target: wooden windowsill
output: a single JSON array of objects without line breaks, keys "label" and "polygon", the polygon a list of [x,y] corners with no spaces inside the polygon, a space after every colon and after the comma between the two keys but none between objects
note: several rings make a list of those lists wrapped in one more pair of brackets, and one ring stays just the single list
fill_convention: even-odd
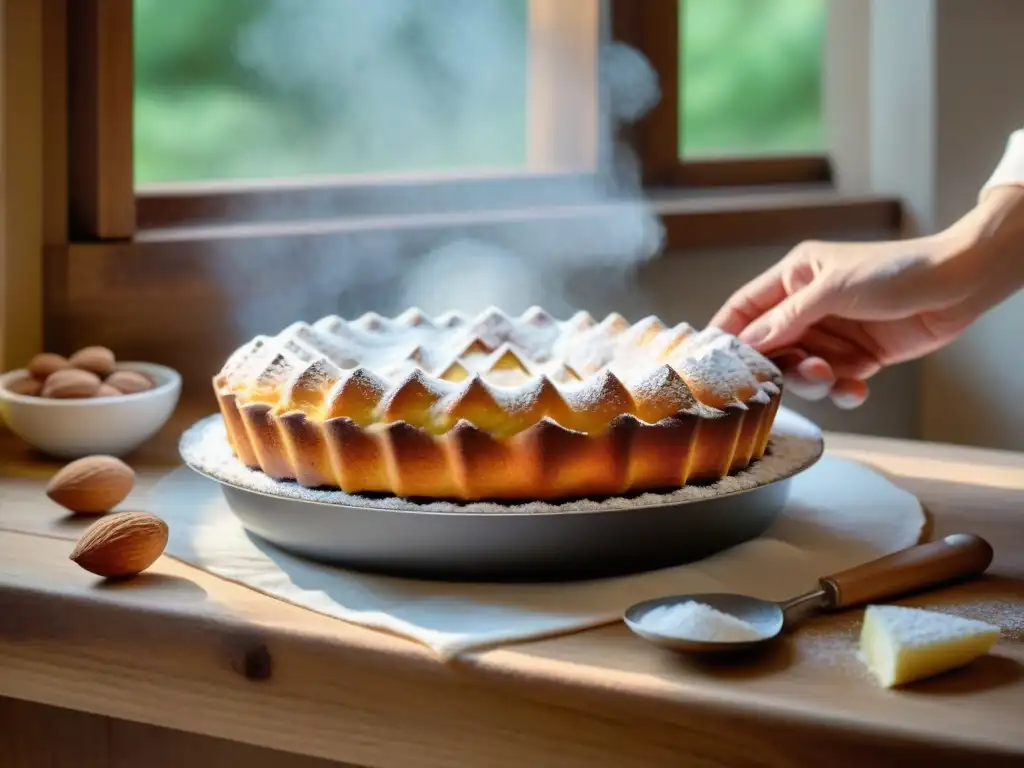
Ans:
[{"label": "wooden windowsill", "polygon": [[139,230],[168,229],[186,226],[213,226],[270,221],[312,221],[330,216],[403,215],[480,211],[499,202],[503,207],[542,206],[596,199],[601,181],[596,173],[556,172],[537,172],[522,168],[475,169],[465,169],[452,173],[437,172],[353,174],[159,184],[140,187],[135,194]]},{"label": "wooden windowsill", "polygon": [[153,227],[140,231],[132,242],[137,247],[168,242],[202,248],[203,244],[257,238],[315,238],[386,231],[432,234],[450,230],[485,236],[490,231],[525,225],[546,226],[611,216],[648,205],[666,227],[666,248],[674,252],[700,248],[784,245],[808,238],[842,237],[859,232],[898,232],[902,225],[901,205],[897,199],[879,196],[851,196],[839,193],[827,185],[795,185],[786,187],[681,191],[676,189],[650,190],[647,202],[635,200],[556,204],[540,206],[518,205],[497,209],[388,214],[360,214],[298,220]]}]

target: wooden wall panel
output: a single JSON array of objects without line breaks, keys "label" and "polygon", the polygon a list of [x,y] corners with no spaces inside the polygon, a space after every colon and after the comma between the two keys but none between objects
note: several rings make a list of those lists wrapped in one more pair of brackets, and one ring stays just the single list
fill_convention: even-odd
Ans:
[{"label": "wooden wall panel", "polygon": [[347,764],[261,748],[236,742],[8,698],[0,696],[0,768],[170,768],[224,768],[228,766],[244,766],[248,768],[357,768]]},{"label": "wooden wall panel", "polygon": [[42,347],[43,297],[43,211],[44,170],[43,85],[44,5],[38,0],[0,0],[0,364],[6,369],[23,364]]},{"label": "wooden wall panel", "polygon": [[0,696],[0,768],[109,768],[108,735],[105,718],[78,712]]}]

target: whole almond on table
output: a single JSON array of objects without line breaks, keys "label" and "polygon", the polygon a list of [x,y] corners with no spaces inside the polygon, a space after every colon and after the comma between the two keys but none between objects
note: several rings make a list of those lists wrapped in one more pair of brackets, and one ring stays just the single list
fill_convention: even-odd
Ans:
[{"label": "whole almond on table", "polygon": [[135,477],[134,470],[116,457],[97,455],[76,460],[65,466],[52,477],[46,488],[46,495],[54,502],[77,514],[104,514],[125,499],[132,489]]},{"label": "whole almond on table", "polygon": [[136,371],[124,370],[120,370],[114,372],[108,376],[104,383],[114,388],[123,394],[133,394],[152,389],[153,385],[152,381],[145,375]]},{"label": "whole almond on table", "polygon": [[88,398],[93,396],[102,384],[100,378],[94,373],[84,370],[70,368],[55,372],[48,377],[44,383],[41,393],[43,397],[63,399],[76,398]]},{"label": "whole almond on table", "polygon": [[99,519],[85,532],[70,555],[70,559],[89,572],[108,578],[122,578],[136,575],[152,565],[162,555],[167,543],[169,530],[166,523],[154,515],[137,512],[124,512]]},{"label": "whole almond on table", "polygon": [[33,357],[29,363],[27,369],[30,375],[35,379],[39,381],[44,381],[47,377],[56,372],[71,367],[70,363],[66,358],[61,355],[50,353],[40,353]]},{"label": "whole almond on table", "polygon": [[90,346],[82,349],[73,354],[69,359],[69,363],[76,368],[94,373],[100,377],[104,377],[112,373],[115,369],[115,355],[110,349],[99,346]]}]

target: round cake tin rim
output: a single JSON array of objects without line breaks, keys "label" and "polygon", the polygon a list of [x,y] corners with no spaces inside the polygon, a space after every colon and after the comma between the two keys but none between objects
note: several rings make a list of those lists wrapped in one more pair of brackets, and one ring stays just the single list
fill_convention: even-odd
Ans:
[{"label": "round cake tin rim", "polygon": [[[788,409],[789,413],[814,428],[814,435],[792,435],[792,437],[817,442],[817,450],[806,460],[775,477],[747,488],[732,490],[704,497],[644,505],[612,506],[607,508],[580,510],[522,512],[516,511],[501,512],[449,511],[406,509],[368,504],[360,505],[295,498],[244,487],[232,481],[221,479],[207,471],[195,466],[182,456],[183,463],[191,470],[222,485],[244,494],[256,495],[286,503],[332,508],[363,510],[382,513],[398,513],[424,516],[485,518],[502,517],[559,517],[567,515],[591,515],[661,509],[668,507],[680,507],[696,503],[720,500],[758,490],[792,478],[816,464],[824,454],[824,437],[819,427],[804,416]],[[183,432],[179,444],[179,456],[181,453],[181,445],[187,435],[202,424],[223,418],[219,413],[199,419]],[[483,503],[511,507],[490,500],[458,501],[431,499],[423,504],[443,502],[458,504]],[[516,504],[540,503],[553,505],[561,504],[572,505],[573,501],[560,502],[540,499],[524,499]],[[677,491],[673,490],[663,494],[648,491],[641,494],[668,495]],[[403,499],[404,504],[415,505],[419,503]],[[582,498],[574,502],[588,501]],[[772,434],[777,433],[773,426]],[[360,494],[347,494],[354,497]]]}]

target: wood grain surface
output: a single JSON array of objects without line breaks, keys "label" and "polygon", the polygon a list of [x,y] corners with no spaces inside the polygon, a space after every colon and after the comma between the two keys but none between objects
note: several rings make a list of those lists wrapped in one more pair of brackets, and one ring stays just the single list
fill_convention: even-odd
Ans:
[{"label": "wood grain surface", "polygon": [[[1024,729],[1019,728],[1024,689],[1024,455],[829,434],[829,452],[868,461],[920,497],[933,516],[934,535],[971,530],[995,544],[995,560],[987,577],[902,601],[999,623],[1004,635],[993,654],[962,670],[896,692],[876,687],[854,656],[861,610],[814,618],[759,656],[734,661],[697,662],[645,644],[620,625],[477,653],[445,666],[413,642],[339,622],[270,598],[164,557],[143,577],[121,584],[104,584],[66,559],[80,528],[42,497],[41,486],[56,467],[21,451],[9,438],[0,447],[0,613],[0,696],[319,758],[373,766],[445,765],[544,766],[763,765],[901,765],[917,759],[936,765],[1020,765],[1024,759]],[[143,488],[167,470],[145,468],[172,460],[173,429],[133,460]],[[48,531],[46,536],[11,531]]]}]

